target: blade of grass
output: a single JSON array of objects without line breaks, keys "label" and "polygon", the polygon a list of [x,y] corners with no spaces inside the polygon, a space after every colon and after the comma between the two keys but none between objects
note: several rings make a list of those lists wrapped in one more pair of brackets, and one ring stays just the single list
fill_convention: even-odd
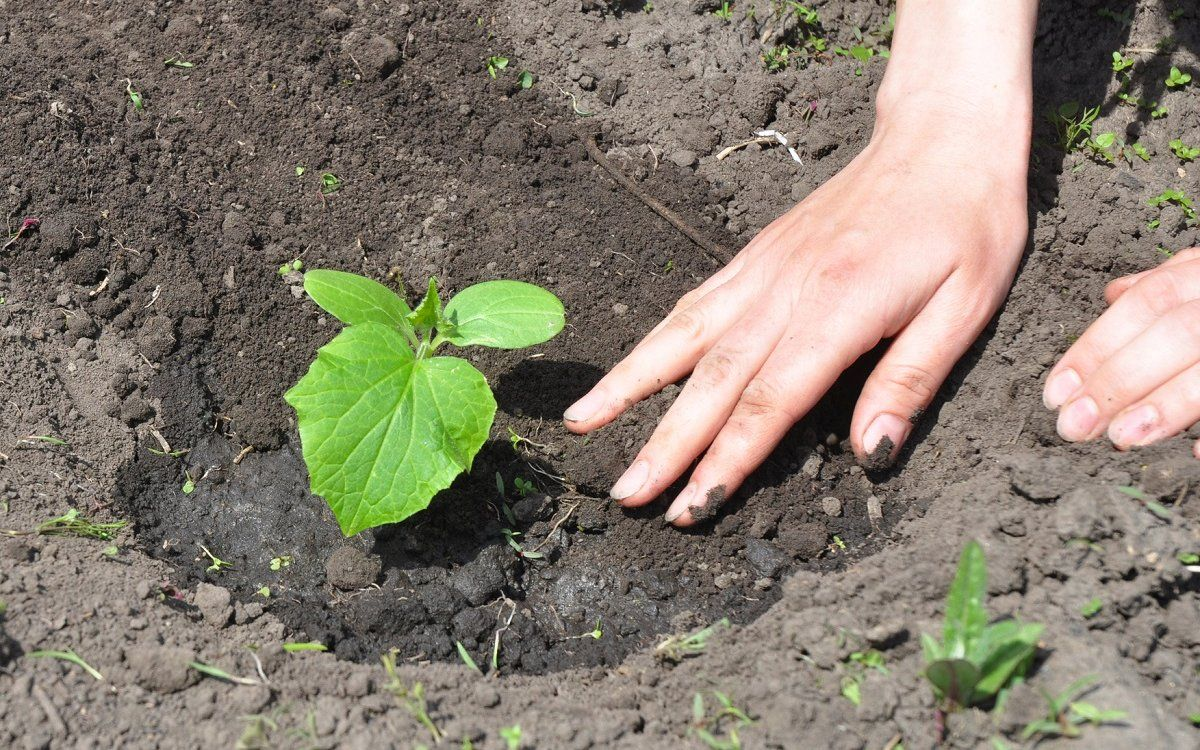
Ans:
[{"label": "blade of grass", "polygon": [[61,651],[59,650],[38,650],[27,653],[27,656],[33,658],[52,658],[66,661],[74,664],[82,668],[91,676],[98,681],[104,681],[103,675],[89,664],[72,650]]}]

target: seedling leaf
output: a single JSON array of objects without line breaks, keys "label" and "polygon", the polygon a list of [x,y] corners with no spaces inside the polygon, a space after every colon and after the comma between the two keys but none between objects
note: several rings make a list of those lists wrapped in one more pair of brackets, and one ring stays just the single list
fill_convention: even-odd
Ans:
[{"label": "seedling leaf", "polygon": [[236,676],[220,668],[197,661],[192,661],[187,665],[191,668],[205,675],[221,680],[230,682],[241,685],[257,685],[261,684],[258,680]]},{"label": "seedling leaf", "polygon": [[967,655],[967,646],[981,636],[988,618],[982,602],[986,589],[986,564],[982,549],[978,542],[971,541],[965,547],[961,555],[956,575],[947,597],[943,641],[946,658],[960,659]]},{"label": "seedling leaf", "polygon": [[968,705],[980,677],[980,671],[975,665],[964,659],[946,659],[931,663],[926,670],[926,677],[940,694],[957,705]]},{"label": "seedling leaf", "polygon": [[402,520],[425,508],[436,493],[448,486],[458,474],[467,469],[488,435],[497,406],[483,375],[463,359],[444,357],[417,359],[402,335],[388,326],[370,322],[348,327],[318,352],[318,357],[304,377],[284,397],[297,411],[304,458],[309,468],[312,491],[327,499],[346,537],[376,525]]},{"label": "seedling leaf", "polygon": [[455,643],[458,654],[460,658],[466,666],[480,674],[483,672],[462,643],[456,640]]},{"label": "seedling leaf", "polygon": [[103,675],[89,664],[72,650],[37,650],[32,651],[27,654],[30,658],[53,658],[69,662],[78,666],[83,669],[91,676],[98,681],[104,681]]},{"label": "seedling leaf", "polygon": [[329,649],[325,644],[318,642],[291,642],[282,644],[282,650],[288,653],[307,652],[313,651],[320,652],[324,652]]},{"label": "seedling leaf", "polygon": [[403,298],[381,283],[355,274],[332,270],[309,270],[304,276],[304,289],[316,304],[343,323],[349,325],[368,323],[377,323],[403,329],[408,328],[407,316],[412,312]]},{"label": "seedling leaf", "polygon": [[442,306],[435,279],[430,278],[427,293],[415,309],[409,314],[407,319],[410,325],[419,332],[426,332],[436,327],[442,318]]},{"label": "seedling leaf", "polygon": [[562,304],[554,295],[532,284],[518,281],[499,280],[485,282],[468,287],[451,299],[446,307],[444,316],[453,326],[446,340],[458,346],[477,345],[505,349],[521,348],[541,343],[555,336],[564,327],[564,312]]}]

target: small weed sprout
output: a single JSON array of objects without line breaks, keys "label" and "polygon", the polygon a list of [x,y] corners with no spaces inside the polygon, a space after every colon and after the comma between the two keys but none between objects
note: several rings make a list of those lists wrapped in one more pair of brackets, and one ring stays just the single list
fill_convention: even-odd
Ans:
[{"label": "small weed sprout", "polygon": [[428,707],[422,683],[416,682],[410,687],[404,685],[396,670],[396,660],[397,650],[393,649],[380,657],[388,678],[388,683],[383,686],[384,690],[392,694],[398,705],[404,709],[419,723],[428,730],[435,743],[440,743],[443,738],[443,734],[428,714]]},{"label": "small weed sprout", "polygon": [[729,23],[732,18],[732,11],[731,2],[725,1],[717,10],[713,11],[713,15],[725,22]]},{"label": "small weed sprout", "polygon": [[117,532],[128,524],[124,521],[104,522],[100,523],[92,522],[77,509],[71,508],[64,515],[39,523],[33,532],[39,535],[56,536],[73,536],[108,541],[112,540]]},{"label": "small weed sprout", "polygon": [[872,669],[884,675],[890,674],[884,664],[884,654],[874,649],[852,652],[843,663],[844,675],[841,684],[841,694],[857,707],[861,702],[861,686],[866,676],[867,671]]},{"label": "small weed sprout", "polygon": [[[1168,189],[1148,201],[1148,205],[1152,207],[1161,207],[1169,204],[1173,204],[1179,207],[1186,217],[1190,226],[1197,222],[1197,214],[1192,201],[1187,195],[1180,190],[1174,189]],[[1144,499],[1134,495],[1126,489],[1117,488],[1136,499]]]},{"label": "small weed sprout", "polygon": [[790,45],[782,44],[770,48],[762,53],[762,60],[768,72],[776,72],[784,69],[788,66],[793,49]]},{"label": "small weed sprout", "polygon": [[321,174],[321,186],[320,190],[322,195],[330,195],[339,191],[343,185],[343,181],[332,172],[325,172]]},{"label": "small weed sprout", "polygon": [[725,617],[713,624],[688,634],[671,636],[657,645],[654,652],[657,659],[670,664],[677,664],[689,657],[701,655],[706,651],[709,640],[720,629],[730,627],[730,621]]},{"label": "small weed sprout", "polygon": [[516,477],[514,480],[514,486],[517,493],[522,497],[526,497],[530,494],[535,491],[535,486],[531,481],[521,477]]},{"label": "small weed sprout", "polygon": [[103,675],[72,650],[67,650],[37,650],[29,652],[27,656],[31,658],[51,658],[69,662],[81,668],[97,681],[104,681]]},{"label": "small weed sprout", "polygon": [[1041,691],[1047,706],[1046,718],[1031,722],[1024,727],[1021,736],[1022,740],[1028,740],[1039,734],[1043,738],[1058,736],[1072,738],[1081,736],[1080,726],[1086,724],[1094,726],[1122,722],[1127,716],[1127,712],[1120,710],[1102,710],[1089,703],[1073,700],[1074,697],[1082,695],[1091,684],[1097,679],[1093,676],[1086,676],[1073,682],[1057,695],[1052,696],[1044,690]]},{"label": "small weed sprout", "polygon": [[1172,150],[1179,159],[1184,162],[1190,162],[1200,156],[1200,148],[1186,146],[1182,140],[1177,138],[1170,141],[1169,145]]},{"label": "small weed sprout", "polygon": [[476,672],[482,675],[482,671],[474,659],[470,654],[464,645],[460,641],[456,640],[455,642],[457,653],[466,666]]},{"label": "small weed sprout", "polygon": [[312,652],[324,652],[328,651],[328,647],[324,644],[319,642],[289,642],[282,645],[283,651],[287,653]]},{"label": "small weed sprout", "polygon": [[1067,153],[1071,153],[1082,148],[1091,137],[1093,124],[1099,114],[1099,107],[1085,108],[1081,109],[1079,103],[1072,101],[1061,105],[1049,115],[1049,120],[1054,127],[1058,135],[1060,147]]},{"label": "small weed sprout", "polygon": [[196,483],[189,471],[185,470],[185,480],[181,488],[182,493],[186,495],[192,494],[196,488]]},{"label": "small weed sprout", "polygon": [[290,566],[292,562],[292,555],[280,555],[272,558],[269,564],[270,570],[275,571],[279,571]]},{"label": "small weed sprout", "polygon": [[703,694],[698,692],[694,695],[692,709],[693,721],[687,732],[712,750],[740,750],[741,746],[738,729],[752,725],[753,721],[747,713],[736,706],[726,694],[712,690],[711,694],[718,704],[710,715],[705,704]]},{"label": "small weed sprout", "polygon": [[1169,88],[1180,88],[1185,86],[1191,82],[1192,78],[1191,74],[1183,73],[1178,67],[1172,67],[1165,81],[1165,85]]},{"label": "small weed sprout", "polygon": [[1176,555],[1176,557],[1180,563],[1191,566],[1200,564],[1200,554],[1188,552],[1181,552]]},{"label": "small weed sprout", "polygon": [[126,92],[136,110],[141,111],[144,109],[144,99],[141,93],[133,89],[131,79],[127,79],[127,85]]},{"label": "small weed sprout", "polygon": [[164,65],[168,67],[172,67],[180,69],[190,69],[195,67],[195,64],[183,58],[182,55],[177,54],[164,60]]},{"label": "small weed sprout", "polygon": [[1132,57],[1124,57],[1120,51],[1114,51],[1112,54],[1112,71],[1119,73],[1131,69],[1135,63]]},{"label": "small weed sprout", "polygon": [[[219,574],[227,568],[232,568],[233,564],[223,560],[214,555],[205,545],[198,544],[198,546],[205,557],[209,559],[210,563],[206,568],[206,572],[211,572],[215,574]],[[201,559],[198,556],[197,560]]]},{"label": "small weed sprout", "polygon": [[498,732],[499,736],[506,742],[506,750],[518,750],[522,741],[522,731],[519,724],[515,724],[511,726],[501,728]]},{"label": "small weed sprout", "polygon": [[522,90],[527,90],[532,88],[535,79],[532,73],[527,70],[523,70],[518,77],[518,82]]},{"label": "small weed sprout", "polygon": [[1104,603],[1103,599],[1099,597],[1093,597],[1080,608],[1080,613],[1085,619],[1089,619],[1095,616],[1103,609]]},{"label": "small weed sprout", "polygon": [[924,674],[944,708],[968,707],[992,698],[1016,679],[1023,678],[1034,656],[1043,626],[1039,624],[1024,624],[1014,620],[1003,620],[988,625],[988,615],[983,602],[987,586],[987,570],[983,551],[978,542],[970,541],[962,552],[955,577],[946,599],[943,633],[940,642],[925,633],[921,639],[927,666]]},{"label": "small weed sprout", "polygon": [[522,545],[516,538],[522,536],[521,532],[513,530],[509,528],[501,528],[501,532],[509,546],[514,550],[519,558],[529,560],[538,560],[544,558],[544,554],[533,550],[525,549]]},{"label": "small weed sprout", "polygon": [[198,661],[192,661],[187,664],[190,668],[202,674],[219,680],[241,685],[262,685],[261,681],[255,679],[242,677],[232,674],[221,668]]},{"label": "small weed sprout", "polygon": [[487,71],[491,78],[496,79],[499,73],[508,67],[509,61],[507,57],[495,55],[487,57],[485,61]]}]

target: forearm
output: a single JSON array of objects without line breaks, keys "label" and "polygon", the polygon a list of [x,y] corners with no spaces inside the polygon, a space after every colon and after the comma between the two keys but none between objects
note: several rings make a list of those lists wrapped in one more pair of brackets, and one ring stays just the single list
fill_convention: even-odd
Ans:
[{"label": "forearm", "polygon": [[[964,130],[975,149],[995,152],[1024,170],[1028,152],[1032,119],[1032,47],[1036,22],[1037,0],[899,0],[891,58],[877,97],[876,136],[899,130],[907,136],[933,128]],[[980,140],[989,142],[988,149],[979,149]]]}]

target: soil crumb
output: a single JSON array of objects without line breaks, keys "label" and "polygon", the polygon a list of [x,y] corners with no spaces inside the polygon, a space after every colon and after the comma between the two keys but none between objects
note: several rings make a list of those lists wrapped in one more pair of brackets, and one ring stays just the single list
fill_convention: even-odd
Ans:
[{"label": "soil crumb", "polygon": [[866,458],[863,463],[864,467],[870,471],[882,471],[891,467],[893,463],[892,455],[895,445],[891,438],[885,435],[880,440],[876,447]]},{"label": "soil crumb", "polygon": [[719,509],[724,503],[726,499],[726,487],[722,484],[712,488],[707,492],[703,503],[699,505],[694,505],[690,507],[690,512],[695,522],[700,523],[708,521],[715,517]]}]

